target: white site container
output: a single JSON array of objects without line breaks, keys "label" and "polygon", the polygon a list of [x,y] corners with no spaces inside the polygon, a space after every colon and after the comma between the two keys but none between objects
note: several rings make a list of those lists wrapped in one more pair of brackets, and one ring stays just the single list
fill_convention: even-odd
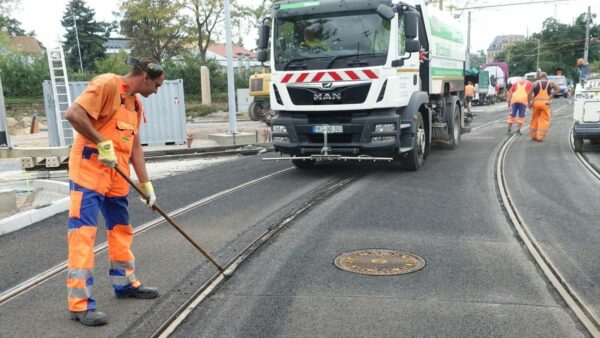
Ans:
[{"label": "white site container", "polygon": [[[141,141],[143,145],[159,145],[182,144],[186,144],[186,126],[183,81],[179,79],[177,80],[165,80],[157,93],[145,98],[139,95],[144,109],[145,115],[147,119],[147,123],[141,122]],[[60,146],[56,117],[50,81],[44,81],[43,86],[44,100],[48,125],[49,142],[50,146]],[[74,101],[87,87],[87,82],[79,81],[73,81],[68,84],[71,95]]]}]

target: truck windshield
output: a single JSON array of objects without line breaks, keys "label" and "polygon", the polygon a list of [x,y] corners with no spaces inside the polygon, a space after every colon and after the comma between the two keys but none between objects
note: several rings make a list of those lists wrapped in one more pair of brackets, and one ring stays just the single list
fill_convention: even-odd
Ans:
[{"label": "truck windshield", "polygon": [[347,68],[355,65],[362,66],[384,65],[388,50],[390,31],[390,21],[384,20],[376,13],[372,11],[355,12],[331,13],[317,15],[289,17],[276,19],[275,23],[274,42],[275,66],[276,70],[297,69]]}]

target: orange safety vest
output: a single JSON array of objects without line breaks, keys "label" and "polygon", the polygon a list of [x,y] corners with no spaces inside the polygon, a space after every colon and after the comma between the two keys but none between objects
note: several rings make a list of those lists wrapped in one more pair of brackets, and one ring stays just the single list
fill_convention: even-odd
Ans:
[{"label": "orange safety vest", "polygon": [[[97,160],[98,152],[96,145],[80,134],[77,134],[71,150],[69,161],[69,176],[73,182],[81,186],[95,191],[103,195],[111,197],[118,197],[127,195],[129,190],[128,183],[116,171],[109,168]],[[128,175],[130,171],[129,164],[135,136],[137,134],[142,114],[142,104],[136,96],[135,101],[135,107],[133,111],[126,108],[126,101],[127,93],[120,77],[116,77],[121,98],[121,105],[115,111],[107,122],[98,128],[98,132],[105,138],[113,141],[117,162],[120,168]]]},{"label": "orange safety vest", "polygon": [[517,82],[517,86],[516,90],[512,93],[511,99],[511,103],[519,103],[527,105],[528,103],[528,94],[526,89],[527,83],[528,82]]},{"label": "orange safety vest", "polygon": [[465,86],[465,96],[474,96],[474,86],[470,85],[466,85],[468,86]]},{"label": "orange safety vest", "polygon": [[547,81],[545,89],[543,86],[542,81],[539,81],[538,79],[539,90],[538,94],[535,96],[534,101],[544,101],[549,102],[550,100],[550,96],[548,92],[549,86],[549,81]]}]

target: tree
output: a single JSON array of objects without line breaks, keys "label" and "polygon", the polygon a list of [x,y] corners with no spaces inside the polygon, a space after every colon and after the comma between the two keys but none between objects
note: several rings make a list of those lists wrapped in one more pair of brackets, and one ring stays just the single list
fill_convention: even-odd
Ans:
[{"label": "tree", "polygon": [[273,0],[261,0],[256,2],[259,4],[256,7],[240,6],[238,10],[239,12],[238,19],[236,24],[245,28],[245,31],[256,30],[257,32],[261,25],[264,18],[269,16],[273,2]]},{"label": "tree", "polygon": [[[539,58],[539,68],[551,75],[560,69],[568,77],[577,80],[579,76],[575,63],[577,59],[583,57],[585,41],[585,31],[586,13],[582,13],[576,20],[574,24],[570,25],[560,23],[553,18],[546,19],[543,24],[542,31],[534,34],[528,39],[510,47],[496,56],[496,61],[508,61],[511,74],[520,75],[535,71],[538,65]],[[589,63],[600,60],[600,44],[597,40],[600,35],[600,26],[591,24],[590,33]],[[539,43],[539,57],[538,54],[538,41]]]},{"label": "tree", "polygon": [[[73,69],[82,71],[80,64],[79,54],[81,51],[81,59],[84,70],[95,71],[95,60],[104,58],[104,44],[107,40],[113,28],[112,24],[101,22],[96,22],[94,18],[96,12],[92,9],[87,7],[84,0],[70,0],[66,7],[62,18],[61,23],[66,30],[65,39],[63,45],[66,55],[66,63]],[[78,46],[77,38],[80,41]]]},{"label": "tree", "polygon": [[0,16],[0,31],[6,32],[8,35],[13,36],[19,36],[26,35],[26,33],[21,27],[21,23],[17,20],[13,18],[11,18],[3,14],[1,15]]},{"label": "tree", "polygon": [[179,0],[129,0],[122,3],[120,8],[123,14],[123,18],[121,22],[121,33],[127,37],[131,38],[132,54],[140,56],[152,57],[161,62],[168,60],[182,52],[188,40],[185,33],[187,21],[180,13],[183,7],[183,3]]},{"label": "tree", "polygon": [[206,55],[209,45],[213,42],[212,37],[218,24],[224,20],[224,8],[219,0],[185,0],[186,8],[192,11],[192,17],[194,24],[193,28],[195,39],[199,52],[200,59],[202,64],[206,64]]},{"label": "tree", "polygon": [[480,67],[481,65],[486,63],[486,56],[484,50],[481,50],[477,51],[477,54],[473,53],[470,54],[470,64],[471,68],[475,67],[476,68]]}]

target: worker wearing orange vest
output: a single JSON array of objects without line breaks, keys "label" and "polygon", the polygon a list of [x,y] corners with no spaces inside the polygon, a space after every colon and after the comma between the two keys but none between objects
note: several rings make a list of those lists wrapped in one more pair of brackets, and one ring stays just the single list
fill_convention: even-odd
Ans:
[{"label": "worker wearing orange vest", "polygon": [[539,79],[534,86],[531,95],[532,117],[530,125],[530,138],[539,142],[543,141],[549,128],[551,115],[550,114],[550,101],[555,95],[561,92],[560,87],[551,81],[548,80],[546,72],[540,72]]},{"label": "worker wearing orange vest", "polygon": [[508,94],[508,106],[510,111],[508,119],[508,129],[507,134],[512,136],[512,126],[516,119],[518,125],[517,129],[515,132],[517,135],[521,135],[520,130],[525,121],[525,114],[529,100],[529,94],[532,88],[532,83],[526,80],[521,79],[514,83]]},{"label": "worker wearing orange vest", "polygon": [[468,81],[468,83],[465,87],[465,100],[467,104],[467,112],[470,113],[471,111],[472,102],[475,94],[475,88],[473,85],[472,81]]},{"label": "worker wearing orange vest", "polygon": [[130,58],[127,62],[133,66],[127,75],[103,74],[93,79],[85,90],[66,111],[66,118],[77,132],[69,157],[70,199],[68,230],[68,271],[67,275],[68,305],[72,318],[90,327],[107,324],[106,314],[96,311],[96,304],[92,296],[94,257],[94,241],[98,224],[98,213],[102,211],[107,230],[108,252],[110,263],[109,276],[117,297],[154,298],[158,296],[157,288],[143,287],[135,275],[134,256],[130,249],[133,237],[133,229],[129,220],[127,199],[129,188],[127,181],[112,168],[117,166],[129,175],[129,163],[131,162],[144,192],[150,197],[147,203],[151,208],[156,198],[152,185],[149,181],[139,134],[140,121],[143,117],[142,105],[136,94],[146,97],[157,92],[165,78],[162,66],[150,58]]}]

